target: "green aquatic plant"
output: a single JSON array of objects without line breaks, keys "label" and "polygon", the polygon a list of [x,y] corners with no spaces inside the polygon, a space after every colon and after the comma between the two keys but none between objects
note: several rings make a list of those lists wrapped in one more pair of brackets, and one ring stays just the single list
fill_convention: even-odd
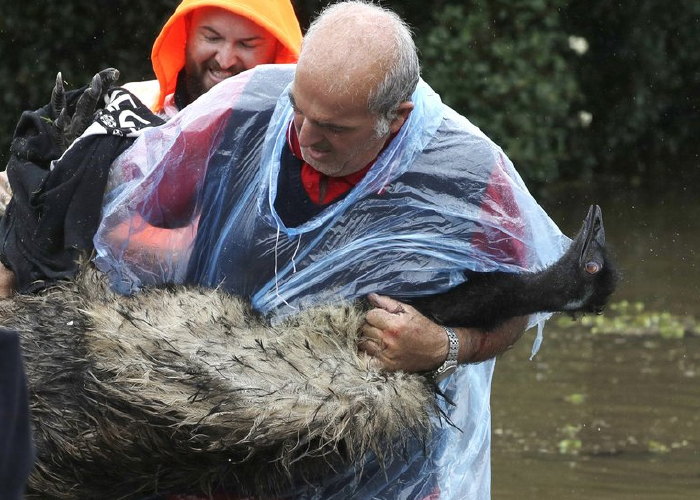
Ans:
[{"label": "green aquatic plant", "polygon": [[594,334],[612,334],[646,336],[658,336],[662,338],[682,338],[687,335],[700,335],[700,325],[693,316],[682,316],[663,311],[647,311],[642,302],[631,302],[624,300],[609,305],[604,314],[597,316],[583,316],[579,321],[573,322],[569,318],[563,317],[558,318],[556,325],[563,328],[574,326],[584,327]]},{"label": "green aquatic plant", "polygon": [[580,425],[575,425],[567,424],[560,430],[566,437],[558,442],[557,446],[560,454],[569,455],[578,455],[583,445],[582,441],[579,436],[582,426]]},{"label": "green aquatic plant", "polygon": [[575,405],[580,405],[584,403],[587,397],[583,394],[575,393],[564,397],[564,400],[569,403]]},{"label": "green aquatic plant", "polygon": [[563,439],[558,444],[558,449],[560,454],[571,455],[578,455],[582,447],[582,441],[579,439]]},{"label": "green aquatic plant", "polygon": [[652,453],[660,453],[658,454],[666,453],[670,452],[670,448],[667,446],[659,442],[653,440],[649,440],[648,445],[648,451]]}]

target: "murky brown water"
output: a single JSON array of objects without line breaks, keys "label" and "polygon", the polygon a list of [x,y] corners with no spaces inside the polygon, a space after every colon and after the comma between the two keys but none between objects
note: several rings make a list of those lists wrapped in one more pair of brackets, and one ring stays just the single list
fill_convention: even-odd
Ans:
[{"label": "murky brown water", "polygon": [[[621,499],[667,500],[700,498],[700,336],[675,339],[613,335],[593,335],[583,329],[559,329],[550,321],[542,349],[533,361],[528,360],[532,333],[497,362],[492,399],[493,445],[492,496],[494,500],[515,499]],[[625,272],[625,281],[614,298],[645,302],[647,310],[667,310],[680,315],[690,314],[700,319],[700,202],[684,195],[640,196],[630,192],[621,192],[610,198],[574,197],[571,201],[545,206],[569,235],[576,231],[589,203],[599,203],[603,209],[607,239]]]}]

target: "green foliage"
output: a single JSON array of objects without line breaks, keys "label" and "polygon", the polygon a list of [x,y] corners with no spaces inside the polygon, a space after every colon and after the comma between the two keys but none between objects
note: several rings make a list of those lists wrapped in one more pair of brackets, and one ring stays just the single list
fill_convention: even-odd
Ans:
[{"label": "green foliage", "polygon": [[4,111],[0,119],[0,160],[3,166],[7,161],[10,142],[15,124],[24,109],[35,109],[48,103],[57,72],[61,71],[69,89],[76,88],[88,83],[96,72],[107,67],[115,67],[121,71],[120,82],[153,78],[150,63],[150,48],[164,22],[179,2],[178,0],[133,0],[129,1],[97,0],[67,0],[59,2],[4,2],[0,19],[0,106]]},{"label": "green foliage", "polygon": [[446,102],[464,114],[504,148],[529,183],[556,180],[561,178],[594,181],[602,174],[617,176],[636,185],[646,183],[658,187],[674,181],[688,183],[698,179],[700,117],[700,2],[667,2],[660,0],[614,3],[603,0],[580,0],[568,3],[562,0],[467,0],[463,2],[441,2],[430,22],[416,18],[425,79],[440,92]]},{"label": "green foliage", "polygon": [[566,12],[567,26],[571,32],[588,40],[590,48],[575,67],[576,77],[583,91],[581,106],[592,114],[592,122],[589,128],[572,139],[572,147],[582,152],[578,164],[599,172],[614,172],[628,179],[638,178],[657,187],[670,181],[690,182],[688,177],[700,162],[700,150],[697,139],[700,133],[700,1],[669,2],[658,0],[640,0],[636,2],[609,2],[605,0],[579,0],[571,3]]},{"label": "green foliage", "polygon": [[422,58],[424,79],[438,91],[446,103],[467,117],[504,148],[524,176],[530,180],[545,181],[557,178],[559,164],[569,158],[568,138],[579,125],[572,104],[579,96],[577,83],[571,67],[577,55],[569,48],[568,35],[561,25],[559,9],[566,3],[562,0],[470,0],[456,4],[447,4],[434,14],[434,26],[423,34],[418,41]]},{"label": "green foliage", "polygon": [[[605,0],[436,0],[429,4],[415,0],[384,0],[384,4],[400,13],[415,29],[426,81],[439,91],[444,101],[466,116],[503,147],[531,186],[564,178],[592,181],[602,174],[615,174],[637,185],[647,181],[657,187],[672,179],[690,184],[700,162],[700,55],[700,1],[640,0],[636,2],[609,2]],[[0,21],[0,105],[4,111],[0,119],[0,168],[4,165],[15,124],[23,109],[34,109],[48,102],[56,73],[60,70],[72,89],[87,83],[96,71],[112,65],[122,72],[121,82],[152,78],[149,56],[154,37],[180,0],[64,0],[60,2],[16,2],[4,1]],[[292,0],[303,27],[330,0]],[[574,41],[588,50],[576,52]]]}]

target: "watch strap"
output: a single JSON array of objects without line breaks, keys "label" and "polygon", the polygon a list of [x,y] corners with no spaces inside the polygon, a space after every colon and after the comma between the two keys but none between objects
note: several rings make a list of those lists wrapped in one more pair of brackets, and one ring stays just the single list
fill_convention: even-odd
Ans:
[{"label": "watch strap", "polygon": [[435,375],[436,379],[440,379],[454,371],[458,363],[459,339],[456,333],[452,328],[443,326],[448,338],[448,353],[446,358],[442,365],[435,371]]}]

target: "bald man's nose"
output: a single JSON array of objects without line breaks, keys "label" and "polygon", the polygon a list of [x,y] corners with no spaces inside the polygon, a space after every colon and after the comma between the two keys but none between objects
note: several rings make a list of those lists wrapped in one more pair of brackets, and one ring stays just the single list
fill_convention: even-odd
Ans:
[{"label": "bald man's nose", "polygon": [[323,136],[320,128],[309,121],[302,118],[299,121],[295,122],[300,147],[309,147],[313,146],[323,139]]}]

